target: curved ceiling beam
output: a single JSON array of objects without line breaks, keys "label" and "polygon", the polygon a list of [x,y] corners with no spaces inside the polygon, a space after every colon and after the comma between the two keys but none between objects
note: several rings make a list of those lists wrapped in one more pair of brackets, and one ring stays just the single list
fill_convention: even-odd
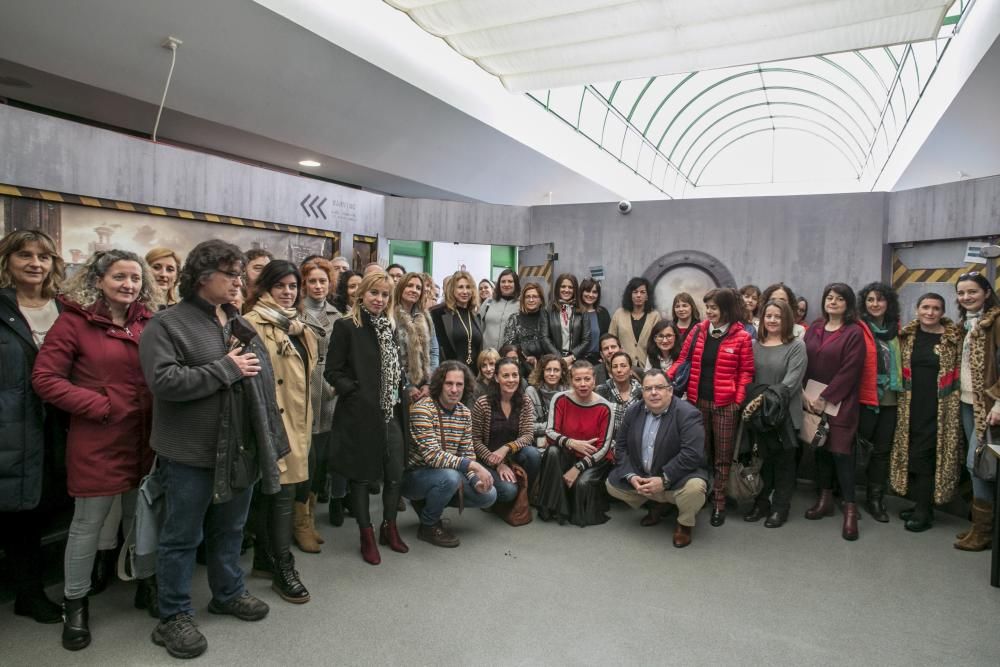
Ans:
[{"label": "curved ceiling beam", "polygon": [[[865,155],[865,148],[861,143],[848,129],[845,125],[828,113],[814,106],[797,102],[778,101],[780,102],[762,102],[744,106],[734,110],[717,119],[703,130],[698,136],[693,139],[681,158],[676,164],[677,168],[682,171],[688,156],[701,139],[714,127],[728,118],[747,110],[760,107],[789,106],[807,109],[824,116],[840,127],[843,131],[856,145],[860,154],[855,157],[859,162],[863,160]],[[770,115],[766,116],[760,116],[755,119],[761,119],[767,117],[781,117]],[[837,136],[843,136],[836,132]],[[855,151],[851,150],[852,156]]]},{"label": "curved ceiling beam", "polygon": [[[693,174],[697,168],[698,164],[714,145],[721,140],[728,134],[741,127],[757,122],[769,120],[773,118],[792,119],[814,124],[822,128],[827,129],[819,122],[809,119],[789,115],[787,116],[761,117],[737,123],[715,138],[701,151],[692,163],[689,174]],[[801,129],[823,139],[841,153],[854,170],[856,175],[860,172],[855,158],[851,156],[849,150],[846,150],[835,142],[817,132],[791,126],[783,126],[783,129]],[[700,169],[697,179],[688,177],[696,185],[707,164]],[[778,129],[772,122],[771,127],[763,129]],[[742,138],[758,131],[754,131],[747,134],[741,135]],[[728,142],[723,148],[728,147],[733,142]],[[843,138],[837,137],[841,142]],[[712,159],[718,154],[717,152]]]},{"label": "curved ceiling beam", "polygon": [[[786,91],[809,96],[816,98],[840,111],[845,117],[850,119],[861,135],[865,139],[864,143],[869,143],[871,140],[859,122],[844,108],[836,102],[815,91],[803,88],[788,86],[770,86],[765,89],[769,91]],[[717,102],[715,106],[744,95],[756,93],[765,90],[764,86],[759,86],[735,93]]]}]

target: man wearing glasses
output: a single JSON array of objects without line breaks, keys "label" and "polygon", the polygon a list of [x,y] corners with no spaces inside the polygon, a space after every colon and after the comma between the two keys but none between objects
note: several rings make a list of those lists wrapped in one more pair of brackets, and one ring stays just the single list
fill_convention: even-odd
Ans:
[{"label": "man wearing glasses", "polygon": [[661,368],[645,371],[642,382],[643,401],[632,406],[627,412],[618,432],[615,447],[616,465],[607,478],[606,487],[609,494],[636,509],[649,502],[649,512],[640,525],[651,526],[659,523],[661,514],[668,504],[676,505],[678,514],[673,535],[673,546],[682,548],[690,544],[697,513],[705,503],[708,476],[704,452],[704,428],[699,410],[685,401],[675,401],[670,383]]},{"label": "man wearing glasses", "polygon": [[261,493],[273,494],[280,488],[277,459],[288,454],[288,445],[274,393],[275,381],[266,348],[231,302],[240,294],[245,257],[238,247],[217,239],[199,243],[188,255],[178,281],[182,302],[157,314],[143,332],[139,351],[143,374],[154,399],[151,442],[160,462],[156,473],[163,489],[163,518],[157,554],[158,624],[152,635],[153,642],[166,648],[173,657],[192,658],[206,651],[207,641],[194,624],[191,591],[196,549],[204,537],[212,598],[207,611],[254,622],[267,616],[269,606],[246,591],[239,562],[241,541],[254,483],[259,477]]}]

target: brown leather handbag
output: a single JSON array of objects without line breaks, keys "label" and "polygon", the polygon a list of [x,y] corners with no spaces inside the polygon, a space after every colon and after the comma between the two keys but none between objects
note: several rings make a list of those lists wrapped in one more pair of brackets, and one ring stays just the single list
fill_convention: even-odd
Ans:
[{"label": "brown leather handbag", "polygon": [[518,491],[514,501],[507,503],[496,503],[493,511],[511,526],[520,526],[532,522],[532,515],[528,492],[528,477],[526,471],[519,465],[512,463],[509,464],[515,475],[517,481]]}]

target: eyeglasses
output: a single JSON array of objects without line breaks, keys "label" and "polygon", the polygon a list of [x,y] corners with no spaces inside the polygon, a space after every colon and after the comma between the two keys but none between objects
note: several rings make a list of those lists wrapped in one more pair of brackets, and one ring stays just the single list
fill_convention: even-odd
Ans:
[{"label": "eyeglasses", "polygon": [[653,338],[656,340],[666,340],[675,339],[676,337],[675,335],[671,333],[672,334],[658,334]]},{"label": "eyeglasses", "polygon": [[222,274],[231,280],[242,280],[242,273],[240,272],[227,271],[219,269],[217,269],[216,272]]},{"label": "eyeglasses", "polygon": [[526,300],[538,300],[541,298],[537,295],[533,294],[528,294],[524,296],[525,301]]},{"label": "eyeglasses", "polygon": [[654,385],[652,386],[645,386],[641,388],[643,393],[663,392],[667,391],[670,387],[669,385]]},{"label": "eyeglasses", "polygon": [[975,278],[980,276],[980,271],[972,271],[963,274],[958,277],[958,282],[966,280],[971,280]]}]

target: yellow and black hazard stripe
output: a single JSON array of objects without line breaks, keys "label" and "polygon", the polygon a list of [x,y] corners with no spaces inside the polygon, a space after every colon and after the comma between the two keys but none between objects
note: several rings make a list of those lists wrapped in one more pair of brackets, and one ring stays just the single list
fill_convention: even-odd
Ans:
[{"label": "yellow and black hazard stripe", "polygon": [[[892,287],[898,291],[907,284],[922,283],[949,283],[954,284],[962,274],[970,272],[981,272],[986,275],[986,265],[978,263],[969,263],[956,267],[909,269],[894,253],[892,276]],[[1000,270],[994,287],[1000,290]],[[996,259],[992,262],[1000,268],[1000,262]]]},{"label": "yellow and black hazard stripe", "polygon": [[528,277],[542,278],[551,288],[552,280],[553,261],[547,261],[542,265],[532,265],[530,266],[522,265],[518,267],[518,274],[521,278]]},{"label": "yellow and black hazard stripe", "polygon": [[225,224],[329,238],[339,240],[340,236],[338,232],[263,221],[162,207],[99,198],[47,191],[24,187],[0,184],[0,195],[4,195],[99,208],[177,218],[194,221]]}]

